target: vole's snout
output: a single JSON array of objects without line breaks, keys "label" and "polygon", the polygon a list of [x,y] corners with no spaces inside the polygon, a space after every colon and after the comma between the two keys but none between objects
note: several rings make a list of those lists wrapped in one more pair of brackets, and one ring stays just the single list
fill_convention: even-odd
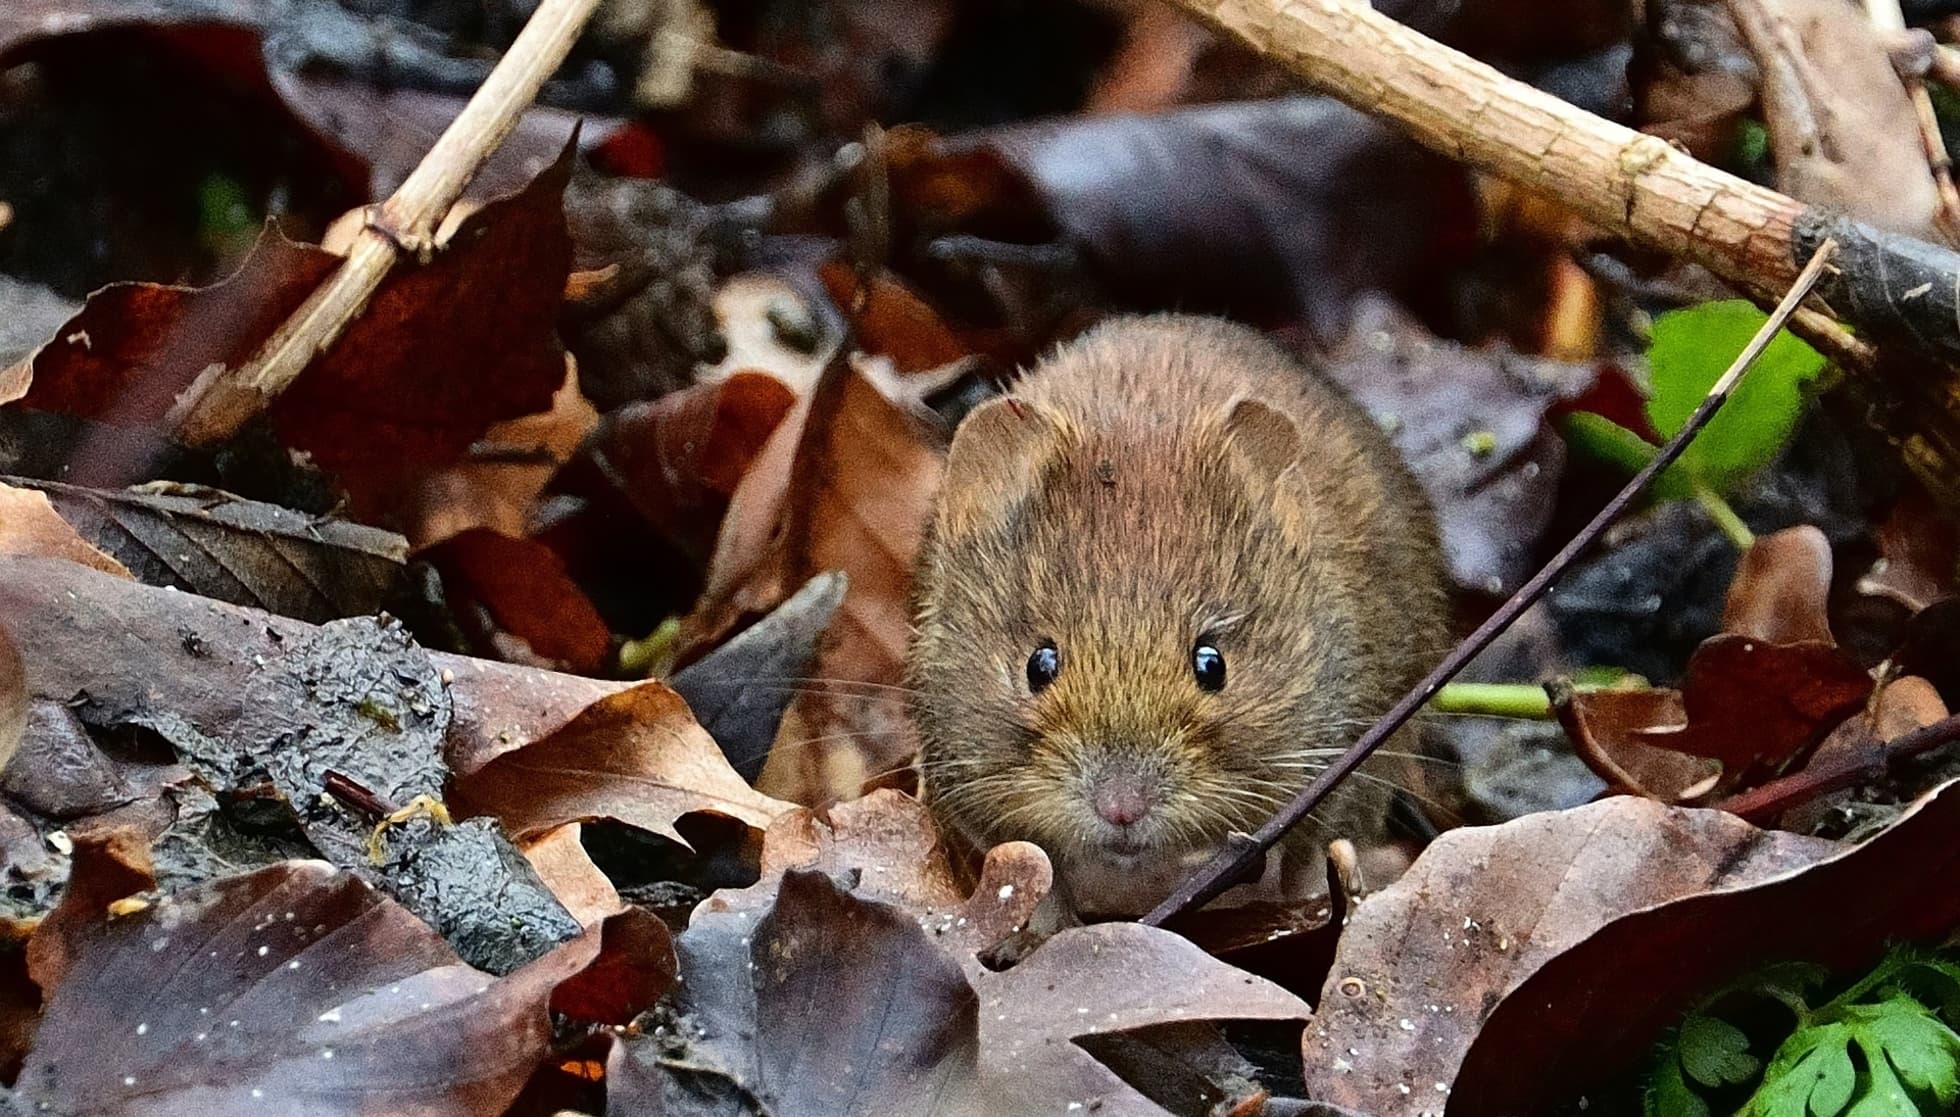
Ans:
[{"label": "vole's snout", "polygon": [[1142,821],[1149,815],[1158,797],[1158,787],[1155,779],[1126,765],[1112,763],[1089,780],[1089,799],[1094,810],[1101,819],[1116,827],[1129,827]]}]

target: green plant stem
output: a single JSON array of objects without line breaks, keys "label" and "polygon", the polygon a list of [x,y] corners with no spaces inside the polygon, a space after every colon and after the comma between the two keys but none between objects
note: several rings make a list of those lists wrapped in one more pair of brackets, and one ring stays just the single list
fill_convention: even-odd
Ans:
[{"label": "green plant stem", "polygon": [[1693,496],[1719,528],[1739,551],[1746,551],[1753,546],[1755,538],[1751,530],[1722,495],[1703,483],[1696,481],[1693,487]]},{"label": "green plant stem", "polygon": [[1515,683],[1457,683],[1443,685],[1428,705],[1430,713],[1489,716],[1546,721],[1552,718],[1551,702],[1543,687],[1535,684]]}]

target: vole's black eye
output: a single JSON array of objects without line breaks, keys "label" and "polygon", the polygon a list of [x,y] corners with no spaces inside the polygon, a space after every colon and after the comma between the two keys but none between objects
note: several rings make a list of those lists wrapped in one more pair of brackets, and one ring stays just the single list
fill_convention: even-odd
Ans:
[{"label": "vole's black eye", "polygon": [[1194,648],[1192,655],[1192,665],[1195,677],[1201,689],[1213,692],[1220,690],[1226,682],[1226,664],[1222,654],[1214,645],[1200,644]]},{"label": "vole's black eye", "polygon": [[1052,642],[1045,642],[1031,654],[1027,663],[1026,672],[1030,693],[1038,693],[1055,680],[1060,668],[1059,653]]}]

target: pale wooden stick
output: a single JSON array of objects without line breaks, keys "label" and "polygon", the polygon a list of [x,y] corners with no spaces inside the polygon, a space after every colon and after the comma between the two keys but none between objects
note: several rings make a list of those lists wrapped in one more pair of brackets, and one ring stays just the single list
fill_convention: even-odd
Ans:
[{"label": "pale wooden stick", "polygon": [[544,83],[562,62],[601,0],[543,0],[488,78],[394,195],[368,211],[366,222],[339,269],[306,300],[245,364],[231,370],[218,365],[199,376],[179,399],[168,418],[179,440],[190,445],[210,445],[228,438],[276,397],[361,314],[374,292],[406,251],[426,260],[433,250],[435,230],[489,155],[502,143]]}]

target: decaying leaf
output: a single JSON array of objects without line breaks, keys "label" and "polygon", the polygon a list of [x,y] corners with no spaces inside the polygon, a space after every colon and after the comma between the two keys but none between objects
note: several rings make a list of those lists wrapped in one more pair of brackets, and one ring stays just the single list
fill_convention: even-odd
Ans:
[{"label": "decaying leaf", "polygon": [[493,814],[515,835],[533,834],[571,822],[604,818],[622,822],[677,841],[681,838],[673,823],[683,815],[697,810],[721,814],[760,829],[788,806],[755,792],[731,768],[680,698],[661,683],[647,683],[597,701],[548,736],[503,753],[457,779],[451,789],[451,803],[461,815]]},{"label": "decaying leaf", "polygon": [[1346,929],[1305,1041],[1307,1083],[1311,1096],[1385,1117],[1440,1111],[1466,1050],[1500,1000],[1549,960],[1620,915],[1677,897],[1757,882],[1829,855],[1836,843],[1756,829],[1722,812],[1669,808],[1643,799],[1620,797],[1572,810],[1528,816],[1502,826],[1453,830],[1433,842],[1399,881],[1361,903]]},{"label": "decaying leaf", "polygon": [[1743,555],[1728,594],[1722,625],[1723,631],[1774,643],[1809,641],[1836,643],[1830,629],[1828,609],[1833,567],[1830,543],[1821,531],[1811,525],[1802,525],[1760,537]]},{"label": "decaying leaf", "polygon": [[[0,611],[19,642],[38,651],[26,664],[32,693],[65,704],[85,692],[89,700],[77,709],[89,720],[104,724],[150,709],[173,710],[190,725],[217,729],[239,720],[244,686],[260,660],[278,659],[286,642],[315,630],[301,622],[102,575],[74,564],[50,560],[0,557]],[[452,770],[463,774],[491,758],[562,726],[588,704],[623,688],[618,684],[460,656],[429,652],[454,711],[443,744]]]},{"label": "decaying leaf", "polygon": [[16,754],[27,728],[31,699],[28,689],[25,672],[18,652],[4,627],[0,627],[0,770],[4,770]]},{"label": "decaying leaf", "polygon": [[[1699,889],[1656,906],[1635,910],[1566,942],[1488,1012],[1483,1031],[1465,1057],[1451,1100],[1451,1114],[1492,1117],[1545,1111],[1647,1058],[1651,1042],[1698,997],[1770,961],[1807,961],[1844,973],[1875,962],[1890,942],[1937,942],[1960,926],[1960,892],[1930,885],[1959,869],[1960,847],[1951,839],[1960,823],[1960,788],[1949,783],[1872,840],[1801,868],[1800,860],[1748,882],[1730,876],[1718,890]],[[1529,1052],[1530,1074],[1518,1074],[1524,1052]]]},{"label": "decaying leaf", "polygon": [[606,668],[611,652],[611,635],[603,618],[566,571],[553,550],[532,539],[511,537],[485,528],[471,528],[448,538],[417,555],[442,573],[445,601],[459,628],[471,636],[471,645],[485,657],[533,664],[585,674],[598,674]]}]

